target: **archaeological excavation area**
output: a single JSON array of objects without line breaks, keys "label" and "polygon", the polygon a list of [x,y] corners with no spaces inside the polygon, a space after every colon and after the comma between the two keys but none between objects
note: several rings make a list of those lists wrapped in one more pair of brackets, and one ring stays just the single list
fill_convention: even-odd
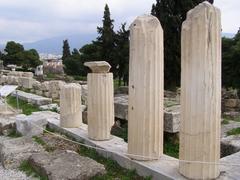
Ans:
[{"label": "archaeological excavation area", "polygon": [[4,70],[3,66],[0,72],[0,159],[1,165],[0,172],[6,173],[12,179],[82,180],[89,179],[150,179],[154,180],[175,179],[229,179],[236,180],[240,178],[240,104],[239,93],[234,90],[222,89],[221,78],[221,15],[220,10],[207,2],[203,2],[188,12],[187,17],[182,26],[181,41],[181,87],[176,91],[170,91],[164,90],[164,33],[160,22],[156,17],[149,15],[143,15],[136,18],[130,26],[130,45],[129,78],[128,86],[115,87],[110,64],[105,61],[94,61],[83,64],[90,69],[86,81],[43,80],[38,78],[39,74],[28,72]]}]

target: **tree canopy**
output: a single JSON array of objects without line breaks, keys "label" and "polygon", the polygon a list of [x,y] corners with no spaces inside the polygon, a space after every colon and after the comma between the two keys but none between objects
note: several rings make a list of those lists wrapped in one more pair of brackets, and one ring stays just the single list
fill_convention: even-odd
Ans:
[{"label": "tree canopy", "polygon": [[118,65],[117,75],[119,80],[119,85],[121,84],[121,80],[123,80],[125,86],[126,85],[128,84],[129,64],[129,30],[126,30],[126,23],[125,23],[123,24],[122,24],[120,29],[116,34],[116,38],[115,43],[116,41],[115,54],[115,59]]},{"label": "tree canopy", "polygon": [[[187,12],[194,7],[205,0],[156,0],[156,3],[152,5],[151,14],[157,17],[161,23],[164,31],[164,68],[165,88],[170,88],[175,87],[180,85],[180,65],[181,59],[180,61],[181,55],[181,27],[183,22],[186,18]],[[209,2],[213,3],[213,0],[209,0]]]},{"label": "tree canopy", "polygon": [[15,65],[21,66],[25,69],[34,68],[42,63],[39,59],[39,55],[37,51],[35,49],[25,50],[24,49],[23,45],[20,44],[13,41],[8,41],[10,42],[7,42],[5,49],[4,48],[5,54],[1,53],[1,59],[3,59],[4,65],[13,64],[17,64]]},{"label": "tree canopy", "polygon": [[113,53],[115,46],[115,35],[113,22],[115,21],[112,18],[111,20],[111,15],[110,10],[107,4],[106,3],[104,10],[104,14],[102,22],[103,23],[102,27],[97,27],[97,31],[99,35],[97,38],[97,40],[93,42],[97,47],[99,54],[98,54],[100,59],[99,60],[107,61],[112,67],[111,69],[115,76],[116,72],[117,64],[114,58],[114,53]]},{"label": "tree canopy", "polygon": [[65,40],[63,40],[63,51],[62,55],[63,65],[65,63],[65,59],[69,57],[70,55],[71,57],[70,47],[67,39]]},{"label": "tree canopy", "polygon": [[[88,70],[83,66],[84,62],[91,61],[107,61],[112,66],[111,70],[114,74],[114,78],[119,78],[120,83],[123,79],[126,85],[128,81],[128,72],[129,50],[129,32],[126,28],[126,24],[122,24],[119,31],[115,32],[113,22],[115,21],[111,18],[110,9],[106,3],[104,10],[103,23],[101,27],[97,27],[98,36],[94,42],[85,45],[79,50],[80,54],[76,56],[74,52],[70,53],[64,53],[68,54],[68,58],[65,58],[64,62],[65,68],[65,72],[70,75],[79,75],[83,76],[87,74]],[[64,49],[70,49],[68,42],[68,47]]]},{"label": "tree canopy", "polygon": [[235,36],[234,38],[228,38],[224,37],[222,40],[222,60],[223,58],[222,67],[222,72],[223,76],[222,80],[223,86],[227,87],[240,88],[240,29]]}]

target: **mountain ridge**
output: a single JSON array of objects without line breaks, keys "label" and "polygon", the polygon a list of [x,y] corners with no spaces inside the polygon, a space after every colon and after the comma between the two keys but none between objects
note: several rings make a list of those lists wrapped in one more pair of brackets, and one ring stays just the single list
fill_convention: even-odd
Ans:
[{"label": "mountain ridge", "polygon": [[[61,36],[45,39],[37,41],[30,43],[22,43],[25,49],[36,49],[39,53],[50,54],[55,54],[57,55],[62,54],[62,49],[63,41],[64,39],[68,39],[69,44],[71,48],[71,50],[74,48],[80,49],[83,45],[90,43],[94,40],[96,39],[97,35],[96,33],[91,33],[93,34],[78,34],[66,36]],[[222,37],[232,38],[236,34],[232,33],[222,33]],[[5,47],[5,45],[1,44],[0,45],[0,50],[3,51]]]}]

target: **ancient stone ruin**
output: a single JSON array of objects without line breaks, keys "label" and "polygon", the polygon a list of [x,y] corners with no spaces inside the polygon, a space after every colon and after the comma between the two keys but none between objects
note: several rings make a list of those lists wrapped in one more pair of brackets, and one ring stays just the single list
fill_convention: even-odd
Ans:
[{"label": "ancient stone ruin", "polygon": [[113,74],[109,72],[111,66],[106,62],[88,62],[84,64],[84,65],[90,68],[93,72],[88,74],[88,97],[87,95],[88,103],[88,134],[91,139],[98,140],[106,140],[110,139],[110,134],[111,128],[114,123],[114,118],[113,83]]},{"label": "ancient stone ruin", "polygon": [[[130,64],[129,68],[130,72],[129,77],[129,95],[128,118],[128,126],[129,130],[128,137],[128,152],[131,158],[143,160],[159,159],[163,152],[163,94],[164,90],[163,83],[163,30],[157,18],[153,16],[139,16],[132,24],[130,28]],[[153,53],[155,49],[159,49],[157,53]]]},{"label": "ancient stone ruin", "polygon": [[[180,160],[189,161],[193,162],[180,162],[180,173],[189,178],[194,179],[210,179],[217,178],[220,173],[218,164],[220,157],[220,135],[221,113],[221,29],[220,10],[207,3],[202,3],[196,7],[187,14],[187,18],[182,27],[182,56],[181,60],[182,64],[181,85],[181,109],[180,142]],[[197,163],[195,162],[208,162],[214,164],[209,164]]]},{"label": "ancient stone ruin", "polygon": [[[129,85],[128,89],[122,89],[120,93],[114,96],[113,75],[110,71],[111,66],[105,61],[86,62],[85,66],[89,67],[91,71],[87,78],[87,85],[81,85],[74,83],[68,84],[62,81],[50,81],[42,82],[36,81],[31,73],[17,72],[9,72],[0,78],[1,84],[16,84],[31,91],[33,93],[46,96],[44,100],[39,101],[40,97],[32,94],[29,101],[40,105],[47,100],[46,106],[52,103],[52,99],[60,99],[60,114],[51,112],[36,112],[28,116],[22,115],[15,115],[12,120],[10,125],[3,124],[0,133],[4,134],[6,129],[12,127],[16,124],[17,131],[28,137],[41,134],[46,126],[71,138],[71,141],[94,149],[103,156],[115,160],[122,166],[129,169],[135,169],[140,176],[151,176],[153,180],[166,179],[239,179],[239,167],[229,167],[225,164],[238,163],[240,156],[239,149],[236,153],[221,159],[220,145],[221,137],[225,138],[226,129],[221,129],[221,30],[220,10],[207,2],[203,2],[189,12],[182,28],[181,86],[178,93],[172,94],[164,89],[164,33],[160,22],[156,17],[149,15],[138,16],[130,26],[130,48]],[[68,178],[71,169],[75,179],[80,179],[84,177],[91,177],[87,172],[105,174],[105,169],[102,165],[87,158],[83,158],[71,151],[62,151],[51,153],[44,152],[41,148],[25,137],[18,141],[4,141],[3,144],[16,144],[24,150],[24,159],[29,158],[32,163],[57,179],[61,177]],[[164,131],[170,133],[180,133],[180,152],[179,159],[163,154],[164,136]],[[114,123],[115,118],[128,120],[128,142],[111,134],[111,129]],[[10,167],[15,165],[6,163],[12,158],[12,162],[20,163],[11,157],[11,153],[19,158],[19,148],[15,148],[13,153],[4,145],[0,154],[3,164]],[[229,96],[224,103],[231,110],[236,111],[240,103],[232,100]],[[58,173],[56,167],[70,169],[69,171]],[[20,92],[18,96],[24,98],[30,95]],[[83,103],[87,109],[82,115],[83,107]],[[38,152],[33,154],[34,148]],[[23,147],[24,142],[28,147]],[[128,96],[123,94],[127,92]]]}]

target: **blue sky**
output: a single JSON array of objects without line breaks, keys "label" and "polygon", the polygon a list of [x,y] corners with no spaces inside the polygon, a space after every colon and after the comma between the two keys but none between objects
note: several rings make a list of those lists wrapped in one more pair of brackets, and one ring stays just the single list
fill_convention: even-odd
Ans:
[{"label": "blue sky", "polygon": [[[33,42],[38,40],[50,38],[58,36],[65,36],[77,34],[91,34],[96,32],[96,27],[100,25],[102,20],[104,6],[107,2],[111,11],[112,17],[115,21],[115,28],[117,29],[121,23],[126,22],[130,24],[136,16],[149,13],[152,5],[156,0],[79,0],[35,0],[37,1],[29,0],[0,0],[0,45],[10,40],[14,40],[22,43],[25,42]],[[219,7],[222,12],[222,20],[223,32],[232,33],[236,33],[240,25],[239,17],[240,17],[240,0],[215,0],[215,6]]]}]

